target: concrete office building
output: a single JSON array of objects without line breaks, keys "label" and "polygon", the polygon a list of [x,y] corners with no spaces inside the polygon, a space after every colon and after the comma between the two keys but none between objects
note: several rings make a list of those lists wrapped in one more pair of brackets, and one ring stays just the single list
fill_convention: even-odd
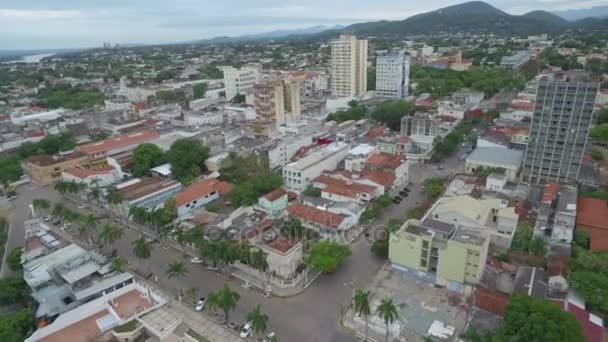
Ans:
[{"label": "concrete office building", "polygon": [[502,67],[509,68],[515,70],[519,69],[523,65],[529,61],[531,57],[530,53],[527,51],[520,51],[510,56],[505,56],[501,58],[500,65]]},{"label": "concrete office building", "polygon": [[593,122],[593,112],[599,84],[594,82],[577,81],[564,75],[561,79],[551,80],[544,79],[539,81],[537,98],[530,132],[530,136],[524,159],[522,175],[522,181],[532,184],[543,184],[551,181],[564,182],[573,182],[578,179],[584,154],[586,149],[589,131]]},{"label": "concrete office building", "polygon": [[359,40],[356,36],[350,35],[341,35],[339,39],[331,42],[331,83],[332,95],[340,97],[348,97],[361,96],[365,93],[367,85],[367,58],[368,40]]},{"label": "concrete office building", "polygon": [[390,52],[377,58],[376,69],[376,95],[386,97],[400,99],[409,95],[409,77],[410,61],[409,56],[405,55],[403,51],[397,51],[395,52]]},{"label": "concrete office building", "polygon": [[261,73],[261,68],[256,65],[252,66],[246,66],[239,68],[228,66],[220,67],[223,72],[226,97],[229,100],[238,94],[244,94],[248,91],[253,88],[254,85],[260,81]]},{"label": "concrete office building", "polygon": [[348,153],[349,149],[349,145],[342,142],[335,142],[320,149],[297,161],[285,166],[282,171],[285,186],[291,191],[299,192],[304,191],[307,187],[315,178],[319,177],[324,170],[335,170],[340,162],[344,160]]}]

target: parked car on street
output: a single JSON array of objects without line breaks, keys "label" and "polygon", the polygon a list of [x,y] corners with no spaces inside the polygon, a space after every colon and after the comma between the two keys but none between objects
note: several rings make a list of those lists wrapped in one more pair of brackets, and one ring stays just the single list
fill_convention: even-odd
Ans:
[{"label": "parked car on street", "polygon": [[276,333],[274,332],[270,332],[263,340],[263,342],[269,342],[273,341],[276,336]]},{"label": "parked car on street", "polygon": [[394,199],[393,197],[393,201],[395,204],[399,204],[401,202],[402,198],[398,196],[397,195]]},{"label": "parked car on street", "polygon": [[206,299],[205,297],[201,297],[197,302],[195,307],[195,311],[199,312],[202,311],[206,303]]},{"label": "parked car on street", "polygon": [[203,260],[202,259],[198,257],[193,257],[195,258],[191,258],[190,262],[193,264],[199,264],[203,263]]},{"label": "parked car on street", "polygon": [[247,322],[241,329],[240,333],[240,337],[243,338],[247,338],[251,335],[252,331],[252,324],[249,322]]}]

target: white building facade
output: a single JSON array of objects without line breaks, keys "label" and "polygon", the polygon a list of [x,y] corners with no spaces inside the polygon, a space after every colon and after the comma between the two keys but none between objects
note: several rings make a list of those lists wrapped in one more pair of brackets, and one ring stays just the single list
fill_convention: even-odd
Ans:
[{"label": "white building facade", "polygon": [[405,55],[403,51],[399,51],[395,52],[391,52],[377,58],[376,69],[376,95],[386,97],[400,99],[408,96],[410,60],[409,56]]},{"label": "white building facade", "polygon": [[283,169],[283,178],[286,186],[289,190],[299,192],[304,191],[309,184],[325,170],[335,170],[340,162],[345,158],[348,153],[349,145],[341,142],[337,142],[324,147],[297,161],[287,165]]},{"label": "white building facade", "polygon": [[260,81],[261,75],[261,71],[259,66],[246,66],[239,68],[235,68],[230,66],[226,66],[221,68],[223,72],[226,98],[231,99],[238,94],[244,94],[248,91],[253,88],[254,85]]}]

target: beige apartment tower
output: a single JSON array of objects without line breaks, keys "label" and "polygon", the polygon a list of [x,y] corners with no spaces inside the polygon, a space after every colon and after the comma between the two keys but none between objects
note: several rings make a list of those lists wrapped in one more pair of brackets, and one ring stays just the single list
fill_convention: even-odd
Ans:
[{"label": "beige apartment tower", "polygon": [[277,126],[286,124],[288,122],[299,120],[301,111],[300,98],[300,86],[298,81],[287,78],[274,77],[270,79],[257,84],[253,87],[254,99],[254,103],[256,114],[256,119],[250,125],[255,135],[269,136]]},{"label": "beige apartment tower", "polygon": [[355,36],[351,35],[341,35],[339,39],[331,42],[331,83],[332,95],[340,97],[348,97],[361,96],[367,91],[367,65],[368,41],[359,39]]}]

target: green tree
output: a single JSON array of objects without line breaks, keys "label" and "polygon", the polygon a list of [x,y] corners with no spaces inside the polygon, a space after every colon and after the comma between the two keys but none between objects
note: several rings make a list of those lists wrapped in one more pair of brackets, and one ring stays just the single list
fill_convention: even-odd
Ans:
[{"label": "green tree", "polygon": [[0,316],[0,341],[9,342],[19,342],[24,341],[31,332],[35,329],[36,321],[35,315],[31,309],[26,308],[11,314]]},{"label": "green tree", "polygon": [[608,289],[608,273],[601,273],[584,270],[574,270],[569,275],[568,279],[570,284],[585,300],[587,304],[604,312],[608,312],[608,295],[605,289]]},{"label": "green tree", "polygon": [[194,98],[197,99],[204,98],[205,94],[207,90],[207,83],[199,83],[193,86],[193,88]]},{"label": "green tree", "polygon": [[603,123],[605,124],[601,124],[594,127],[590,130],[590,137],[597,140],[604,141],[608,141],[608,123]]},{"label": "green tree", "polygon": [[371,314],[370,299],[371,292],[362,290],[361,289],[357,289],[354,296],[352,300],[353,302],[353,308],[357,315],[364,317],[365,321],[365,341],[367,341],[368,335],[368,325],[369,315]]},{"label": "green tree", "polygon": [[303,193],[304,195],[314,197],[321,197],[321,189],[310,186],[308,186]]},{"label": "green tree", "polygon": [[247,322],[251,322],[253,333],[260,335],[265,333],[267,329],[268,320],[269,320],[268,316],[261,311],[261,306],[257,305],[247,316]]},{"label": "green tree", "polygon": [[224,313],[225,321],[228,322],[229,320],[229,313],[236,308],[237,303],[240,299],[240,295],[236,292],[230,289],[226,283],[224,287],[208,295],[208,305],[212,308],[220,308]]},{"label": "green tree", "polygon": [[575,229],[574,234],[573,244],[584,249],[588,249],[589,245],[589,235],[587,231],[580,229]]},{"label": "green tree", "polygon": [[0,183],[7,183],[19,180],[22,175],[23,175],[23,171],[21,167],[20,160],[16,157],[8,156],[10,157],[6,157],[0,158]]},{"label": "green tree", "polygon": [[582,334],[581,326],[572,314],[563,310],[557,305],[546,300],[542,299],[538,299],[522,294],[513,294],[506,308],[504,316],[499,332],[495,338],[496,341],[530,341],[581,342],[585,340]]},{"label": "green tree", "polygon": [[145,237],[141,235],[141,237],[132,242],[133,250],[134,255],[139,259],[146,261],[148,266],[148,271],[150,274],[150,266],[149,259],[151,255],[152,249],[151,244],[147,242]]},{"label": "green tree", "polygon": [[6,306],[16,304],[21,304],[25,305],[29,299],[29,290],[25,281],[21,278],[9,278],[0,280],[0,306]]},{"label": "green tree", "polygon": [[91,213],[86,213],[88,214],[81,215],[79,216],[78,223],[78,227],[79,227],[78,231],[80,239],[84,240],[85,238],[89,236],[89,232],[96,229],[96,227],[98,219],[95,215]]},{"label": "green tree", "polygon": [[391,130],[395,131],[399,131],[401,127],[401,118],[405,116],[412,115],[415,111],[415,107],[411,103],[401,100],[395,101],[388,101],[381,104],[375,109],[372,115],[372,118],[377,121],[386,124]]},{"label": "green tree", "polygon": [[244,182],[236,185],[229,194],[229,198],[232,206],[237,207],[255,204],[258,198],[262,195],[278,188],[282,185],[283,179],[279,174],[267,173],[256,176],[250,178]]},{"label": "green tree", "polygon": [[127,260],[119,256],[116,256],[112,258],[111,262],[111,266],[112,270],[117,272],[121,272],[126,268],[127,264]]},{"label": "green tree", "polygon": [[189,184],[206,170],[205,161],[209,155],[209,149],[198,140],[186,138],[177,140],[173,143],[167,156],[168,162],[170,163],[173,176],[183,184]]},{"label": "green tree", "polygon": [[7,256],[6,261],[9,267],[12,271],[18,271],[22,269],[21,261],[21,257],[23,253],[23,248],[21,247],[15,247]]},{"label": "green tree", "polygon": [[268,267],[267,254],[262,250],[259,249],[250,254],[250,258],[251,262],[251,266],[264,273],[267,269]]},{"label": "green tree", "polygon": [[377,217],[378,213],[377,211],[372,208],[368,209],[366,209],[366,210],[362,212],[359,218],[359,222],[362,223],[368,223],[370,222]]},{"label": "green tree", "polygon": [[144,143],[137,146],[133,153],[133,176],[140,177],[147,176],[150,174],[150,170],[155,167],[161,165],[165,163],[165,154],[157,145],[150,143]]},{"label": "green tree", "polygon": [[198,298],[198,292],[199,292],[197,288],[191,287],[193,288],[188,288],[184,293],[184,298],[188,304],[189,303],[195,304],[197,302]]},{"label": "green tree", "polygon": [[[179,284],[179,282],[179,280],[186,276],[189,272],[184,263],[180,261],[174,261],[169,264],[166,272],[168,276],[169,279],[176,278],[177,278]],[[178,293],[180,292],[178,284]]]},{"label": "green tree", "polygon": [[335,271],[352,253],[350,247],[347,245],[333,241],[325,240],[314,245],[311,250],[307,262],[314,270],[325,273],[330,273]]},{"label": "green tree", "polygon": [[365,118],[367,113],[366,107],[358,104],[354,106],[350,106],[347,110],[340,110],[333,113],[329,115],[326,119],[326,121],[335,121],[338,123],[340,123],[351,120],[360,120]]},{"label": "green tree", "polygon": [[51,208],[51,204],[48,200],[40,198],[37,198],[32,201],[32,207],[33,205],[34,209],[39,210],[46,211]]},{"label": "green tree", "polygon": [[446,182],[445,178],[430,178],[425,181],[423,187],[423,192],[427,197],[429,199],[433,199],[437,197],[442,194],[445,189]]},{"label": "green tree", "polygon": [[399,316],[399,314],[396,307],[393,303],[392,299],[388,298],[384,298],[381,302],[379,306],[377,307],[376,312],[380,318],[384,320],[386,328],[385,337],[385,341],[388,342],[389,338],[389,325],[393,323]]},{"label": "green tree", "polygon": [[124,233],[124,231],[121,227],[110,224],[105,224],[102,228],[99,235],[102,241],[107,244],[110,245],[119,240],[123,237]]}]

